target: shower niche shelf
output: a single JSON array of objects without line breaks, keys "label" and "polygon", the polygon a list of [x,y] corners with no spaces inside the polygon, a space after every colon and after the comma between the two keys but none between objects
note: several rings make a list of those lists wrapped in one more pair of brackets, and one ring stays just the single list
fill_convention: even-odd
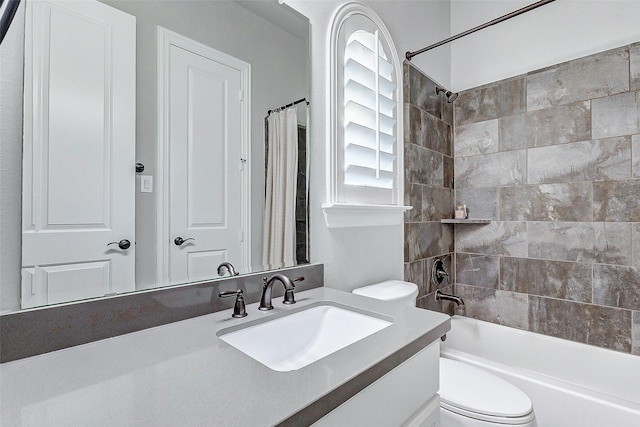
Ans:
[{"label": "shower niche shelf", "polygon": [[441,219],[440,222],[444,224],[460,224],[479,225],[490,224],[492,220],[488,219]]}]

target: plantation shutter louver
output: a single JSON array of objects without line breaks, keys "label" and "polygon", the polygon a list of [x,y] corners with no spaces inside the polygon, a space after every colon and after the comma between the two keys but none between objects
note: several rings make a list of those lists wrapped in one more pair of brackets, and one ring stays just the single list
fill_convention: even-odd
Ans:
[{"label": "plantation shutter louver", "polygon": [[377,30],[373,32],[359,30],[352,33],[348,38],[345,46],[343,87],[344,91],[344,184],[348,186],[359,186],[388,190],[388,197],[392,197],[396,175],[396,109],[394,67],[388,60]]}]

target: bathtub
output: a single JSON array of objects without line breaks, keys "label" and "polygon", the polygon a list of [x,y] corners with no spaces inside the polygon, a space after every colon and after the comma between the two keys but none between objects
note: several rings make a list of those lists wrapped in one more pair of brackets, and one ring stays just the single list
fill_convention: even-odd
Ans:
[{"label": "bathtub", "polygon": [[452,327],[441,347],[441,356],[461,361],[486,369],[516,385],[531,397],[539,427],[640,427],[640,357],[579,343],[520,330],[455,315],[452,319]]}]

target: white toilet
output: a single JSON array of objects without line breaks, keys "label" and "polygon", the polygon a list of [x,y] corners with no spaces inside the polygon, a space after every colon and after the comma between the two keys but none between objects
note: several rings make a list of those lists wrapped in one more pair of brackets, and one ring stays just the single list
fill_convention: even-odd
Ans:
[{"label": "white toilet", "polygon": [[[482,427],[510,425],[524,427],[536,427],[536,423],[531,399],[522,391],[510,383],[485,370],[457,361],[440,357],[440,375],[441,423],[442,427]],[[414,283],[391,280],[355,289],[352,293],[382,300],[393,301],[415,307],[418,289]]]}]

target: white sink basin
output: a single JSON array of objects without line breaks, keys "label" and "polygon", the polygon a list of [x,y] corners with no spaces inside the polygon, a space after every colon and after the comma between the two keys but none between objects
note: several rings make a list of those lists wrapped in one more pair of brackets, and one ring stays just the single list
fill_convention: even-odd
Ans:
[{"label": "white sink basin", "polygon": [[218,332],[218,336],[227,343],[268,367],[277,371],[287,371],[296,370],[333,353],[391,325],[391,321],[332,305],[315,305],[303,310],[234,331],[224,330]]}]

